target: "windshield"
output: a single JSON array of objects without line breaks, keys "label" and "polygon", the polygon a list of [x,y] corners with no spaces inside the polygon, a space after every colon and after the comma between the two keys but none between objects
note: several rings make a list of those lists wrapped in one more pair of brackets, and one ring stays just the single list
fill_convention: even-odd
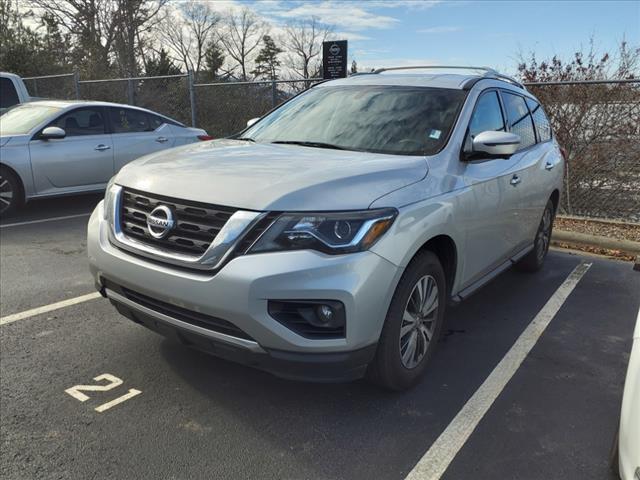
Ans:
[{"label": "windshield", "polygon": [[24,134],[29,133],[35,127],[62,109],[58,107],[33,104],[23,104],[6,111],[0,118],[0,135],[3,136]]},{"label": "windshield", "polygon": [[243,133],[242,138],[259,142],[296,143],[304,145],[379,153],[411,155],[429,155],[438,152],[444,145],[466,94],[461,90],[421,87],[387,86],[320,86],[311,89],[280,107]]}]

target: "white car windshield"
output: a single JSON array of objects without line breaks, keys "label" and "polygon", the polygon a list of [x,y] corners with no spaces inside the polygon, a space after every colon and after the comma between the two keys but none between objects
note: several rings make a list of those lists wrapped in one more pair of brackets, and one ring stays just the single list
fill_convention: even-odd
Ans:
[{"label": "white car windshield", "polygon": [[454,122],[466,96],[463,90],[422,87],[385,86],[318,86],[293,99],[261,120],[254,126],[243,132],[241,138],[258,142],[292,144],[324,148],[330,148],[402,155],[428,155],[436,153],[445,145]]},{"label": "white car windshield", "polygon": [[4,136],[26,134],[41,123],[51,117],[63,108],[48,105],[28,104],[23,104],[9,110],[0,116],[0,136]]}]

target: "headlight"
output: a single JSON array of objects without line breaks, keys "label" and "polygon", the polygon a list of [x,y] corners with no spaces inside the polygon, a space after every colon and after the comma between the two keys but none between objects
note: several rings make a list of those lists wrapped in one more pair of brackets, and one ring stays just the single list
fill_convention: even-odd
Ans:
[{"label": "headlight", "polygon": [[121,187],[115,185],[115,175],[109,182],[106,189],[105,194],[103,209],[104,217],[105,220],[112,220],[114,212],[115,204],[115,199],[116,195]]},{"label": "headlight", "polygon": [[250,253],[287,250],[313,249],[330,254],[339,254],[356,252],[368,249],[390,228],[398,213],[395,209],[383,209],[354,212],[289,213],[282,214],[260,238],[250,250]]}]

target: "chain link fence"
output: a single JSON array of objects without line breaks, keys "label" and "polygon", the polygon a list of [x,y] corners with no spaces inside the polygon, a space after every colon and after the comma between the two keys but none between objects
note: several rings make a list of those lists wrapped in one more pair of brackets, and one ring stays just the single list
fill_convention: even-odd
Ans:
[{"label": "chain link fence", "polygon": [[559,143],[567,153],[568,166],[565,179],[566,184],[560,211],[570,215],[627,220],[640,223],[640,80],[611,82],[599,81],[536,83],[528,84],[527,88],[540,100],[549,116]]},{"label": "chain link fence", "polygon": [[[531,83],[525,85],[541,102],[550,118],[556,137],[567,153],[566,185],[560,208],[561,213],[586,217],[619,219],[625,221],[640,222],[640,80],[598,81]],[[102,100],[141,106],[203,129],[216,138],[228,136],[242,130],[249,119],[261,116],[284,101],[315,83],[320,79],[286,81],[224,82],[194,84],[190,75],[99,80],[80,80],[76,74],[26,78],[27,87],[33,96],[53,98]]]}]

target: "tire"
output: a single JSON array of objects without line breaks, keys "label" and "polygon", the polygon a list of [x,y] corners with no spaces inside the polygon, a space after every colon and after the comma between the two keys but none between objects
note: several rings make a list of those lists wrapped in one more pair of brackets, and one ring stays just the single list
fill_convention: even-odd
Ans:
[{"label": "tire", "polygon": [[0,167],[0,214],[4,216],[14,212],[16,210],[23,204],[23,193],[21,184],[18,178],[12,171],[5,167]]},{"label": "tire", "polygon": [[553,202],[549,199],[543,213],[534,241],[534,248],[515,265],[517,269],[524,272],[536,272],[541,269],[548,252],[553,228],[553,224],[555,217],[555,210]]},{"label": "tire", "polygon": [[[370,381],[387,389],[398,391],[406,390],[418,382],[435,350],[441,332],[447,300],[447,291],[444,271],[440,262],[434,253],[427,251],[417,255],[407,267],[394,293],[383,327],[375,356],[368,369],[367,376]],[[425,292],[420,298],[420,289]],[[418,308],[418,303],[422,303],[422,308]],[[410,353],[413,344],[414,351]],[[401,328],[404,333],[401,337]]]}]

